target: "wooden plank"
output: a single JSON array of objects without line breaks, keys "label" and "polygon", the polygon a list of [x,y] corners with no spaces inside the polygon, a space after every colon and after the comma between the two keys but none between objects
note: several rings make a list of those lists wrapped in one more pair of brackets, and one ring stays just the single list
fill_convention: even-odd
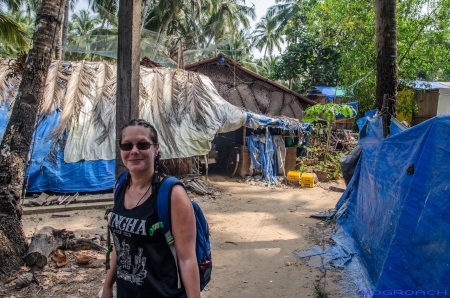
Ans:
[{"label": "wooden plank", "polygon": [[65,212],[77,210],[103,209],[113,206],[113,201],[106,201],[108,202],[85,203],[75,204],[69,205],[66,207],[63,205],[55,205],[35,207],[23,207],[23,214],[26,215],[36,214],[51,213]]},{"label": "wooden plank", "polygon": [[[81,203],[88,203],[105,202],[109,202],[113,201],[113,193],[108,193],[106,194],[87,195],[79,196],[75,200],[70,203],[70,205],[73,205]],[[24,205],[28,205],[28,203],[32,201],[28,199],[25,199],[25,201]]]}]

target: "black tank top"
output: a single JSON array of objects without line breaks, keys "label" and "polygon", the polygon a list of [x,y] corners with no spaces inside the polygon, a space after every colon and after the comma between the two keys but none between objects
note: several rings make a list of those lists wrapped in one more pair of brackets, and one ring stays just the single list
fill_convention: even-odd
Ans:
[{"label": "black tank top", "polygon": [[124,187],[117,196],[109,224],[112,235],[117,256],[116,284],[117,288],[117,298],[128,297],[138,298],[143,297],[162,298],[181,297],[185,292],[184,287],[178,288],[178,279],[176,265],[172,254],[161,231],[156,230],[151,237],[150,229],[157,222],[156,213],[156,194],[151,194],[149,198],[142,204],[129,210],[125,209],[124,204]]}]

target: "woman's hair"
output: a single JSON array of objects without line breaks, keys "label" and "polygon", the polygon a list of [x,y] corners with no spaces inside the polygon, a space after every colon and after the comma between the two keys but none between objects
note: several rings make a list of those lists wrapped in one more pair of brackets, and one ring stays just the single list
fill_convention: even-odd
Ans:
[{"label": "woman's hair", "polygon": [[[131,126],[141,126],[149,129],[149,134],[151,141],[155,144],[159,144],[158,139],[158,134],[154,126],[147,121],[142,119],[133,119],[126,124],[122,125],[119,141],[119,145],[122,140],[122,133],[125,128]],[[153,193],[158,185],[159,185],[161,174],[164,176],[170,175],[169,171],[165,165],[161,163],[160,159],[161,155],[159,150],[154,159],[154,173],[152,181],[153,189]]]},{"label": "woman's hair", "polygon": [[119,144],[121,143],[122,139],[122,133],[124,129],[130,126],[141,126],[149,129],[149,134],[150,138],[153,143],[159,143],[158,140],[158,134],[154,126],[149,123],[148,121],[141,119],[132,119],[131,121],[126,124],[125,124],[122,126],[119,140]]}]

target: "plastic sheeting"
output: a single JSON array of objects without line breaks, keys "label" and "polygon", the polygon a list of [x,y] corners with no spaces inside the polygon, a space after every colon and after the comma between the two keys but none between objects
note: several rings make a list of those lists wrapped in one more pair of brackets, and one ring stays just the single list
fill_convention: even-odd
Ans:
[{"label": "plastic sheeting", "polygon": [[267,182],[272,183],[277,181],[276,177],[277,171],[276,158],[276,147],[275,149],[273,138],[269,132],[267,131],[265,135],[255,135],[246,137],[247,145],[249,149],[252,165],[254,168],[262,170],[262,176]]},{"label": "plastic sheeting", "polygon": [[326,86],[314,86],[310,93],[307,95],[314,95],[319,93],[320,92],[321,93],[328,98],[330,102],[333,102],[336,97],[342,97],[345,95],[345,91],[343,88]]},{"label": "plastic sheeting", "polygon": [[263,115],[251,113],[252,112],[246,112],[246,117],[245,126],[250,128],[255,129],[262,127],[266,127],[279,128],[287,130],[297,130],[299,129],[304,131],[308,131],[312,129],[312,124],[307,123],[303,123],[295,119],[289,118],[274,118]]},{"label": "plastic sheeting", "polygon": [[26,170],[25,180],[28,180],[28,192],[52,191],[57,192],[77,192],[82,191],[91,192],[105,190],[113,188],[115,177],[115,160],[82,161],[74,163],[64,163],[64,150],[58,150],[56,163],[46,158],[53,144],[47,140],[49,133],[59,122],[60,113],[57,109],[49,116],[45,117],[33,135],[33,142],[31,145],[30,152],[32,157]]},{"label": "plastic sheeting", "polygon": [[374,293],[380,293],[398,290],[420,293],[431,290],[444,292],[450,288],[450,221],[448,217],[450,210],[450,181],[447,176],[450,170],[450,164],[446,161],[450,160],[450,115],[436,117],[403,131],[392,122],[391,135],[383,140],[381,117],[366,119],[366,123],[361,123],[365,128],[365,134],[361,140],[363,151],[353,177],[344,193],[336,206],[337,227],[332,237],[335,242],[353,255],[357,262],[361,262],[370,288],[359,283],[359,290],[365,290],[369,297]]}]

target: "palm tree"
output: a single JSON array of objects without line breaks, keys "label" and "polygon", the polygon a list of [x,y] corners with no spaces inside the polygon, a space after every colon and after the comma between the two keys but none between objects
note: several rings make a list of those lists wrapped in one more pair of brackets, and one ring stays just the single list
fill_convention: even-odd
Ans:
[{"label": "palm tree", "polygon": [[258,73],[265,77],[272,79],[272,75],[275,69],[276,64],[280,61],[280,56],[276,56],[270,55],[268,57],[259,59],[256,61],[259,67],[259,71]]},{"label": "palm tree", "polygon": [[253,45],[261,51],[265,47],[263,59],[265,58],[268,50],[270,55],[271,55],[275,47],[281,52],[281,45],[284,40],[283,40],[282,36],[277,33],[277,21],[271,17],[267,16],[263,18],[256,26],[254,33]]},{"label": "palm tree", "polygon": [[273,18],[276,23],[278,23],[278,33],[286,27],[288,23],[288,21],[292,19],[301,9],[301,4],[296,0],[276,0],[277,4],[270,7],[267,12],[266,17]]},{"label": "palm tree", "polygon": [[3,243],[0,247],[0,267],[2,272],[7,275],[20,268],[23,263],[22,258],[27,250],[28,242],[21,222],[22,208],[20,204],[25,171],[28,160],[28,156],[35,127],[37,112],[43,97],[44,88],[48,69],[51,63],[54,45],[54,36],[48,32],[59,32],[62,14],[66,0],[44,0],[39,10],[40,15],[55,16],[56,19],[50,18],[39,18],[36,23],[36,30],[33,35],[33,47],[29,52],[19,88],[14,104],[0,147],[3,152],[9,152],[0,158],[0,171],[2,175],[0,182],[0,191],[3,195],[0,199],[0,238]]},{"label": "palm tree", "polygon": [[96,27],[101,21],[98,17],[92,16],[89,11],[85,10],[80,10],[79,12],[72,15],[72,21],[68,25],[68,43],[72,46],[78,46],[80,51],[84,52],[86,54],[70,54],[70,59],[88,59],[88,56],[91,50],[91,45],[94,40],[95,31]]},{"label": "palm tree", "polygon": [[206,46],[214,40],[221,40],[227,32],[233,37],[239,28],[248,29],[250,28],[250,17],[253,21],[256,18],[255,9],[254,7],[250,7],[243,4],[238,4],[245,1],[221,0],[215,0],[213,3],[211,15],[205,25],[204,33],[209,39]]}]

